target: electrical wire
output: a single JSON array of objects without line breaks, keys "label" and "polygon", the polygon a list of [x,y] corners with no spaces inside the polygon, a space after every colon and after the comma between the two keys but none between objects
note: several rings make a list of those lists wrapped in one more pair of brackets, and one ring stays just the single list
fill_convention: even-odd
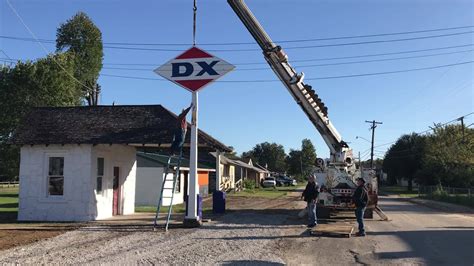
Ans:
[{"label": "electrical wire", "polygon": [[[313,42],[319,41],[340,40],[346,39],[367,38],[401,35],[422,33],[442,31],[457,30],[461,29],[474,28],[471,24],[470,26],[463,26],[443,28],[421,30],[400,32],[382,33],[371,34],[361,35],[341,36],[320,38],[298,39],[288,40],[277,40],[273,42],[280,43],[290,43]],[[136,46],[189,46],[189,43],[144,43],[122,42],[105,42],[102,44],[109,45]],[[29,38],[21,37],[0,35],[0,39],[7,39],[25,41],[34,41],[32,42],[40,41],[46,43],[55,43],[55,40],[47,39],[39,39],[37,40]],[[210,46],[218,46],[241,45],[255,45],[255,42],[225,42],[221,43],[201,43],[201,45]]]},{"label": "electrical wire", "polygon": [[[455,66],[464,65],[474,63],[474,61],[466,61],[462,62],[450,64],[434,66],[429,67],[399,70],[382,72],[368,73],[357,74],[337,76],[329,76],[313,78],[308,78],[304,80],[325,80],[334,79],[351,78],[368,76],[372,76],[393,74],[411,72],[435,69]],[[247,80],[215,81],[221,83],[263,83],[276,82],[280,82],[280,80],[275,79],[267,80]],[[101,74],[101,76],[122,78],[144,80],[168,81],[164,79],[152,78],[119,75],[105,74]]]},{"label": "electrical wire", "polygon": [[[10,2],[9,0],[6,0],[6,2],[12,11],[27,30],[32,37],[36,40],[38,40],[36,36],[33,32],[24,21],[23,19],[17,11]],[[76,82],[85,88],[89,90],[93,90],[84,84],[76,78],[70,73],[53,57],[52,56],[53,61],[71,78]],[[39,44],[46,54],[49,54],[49,51],[44,46],[41,42],[37,41],[38,45]]]},{"label": "electrical wire", "polygon": [[[400,60],[405,60],[409,59],[429,57],[447,55],[470,52],[474,51],[474,49],[469,50],[465,50],[461,51],[451,52],[432,54],[416,56],[405,57],[391,58],[372,60],[354,61],[334,63],[321,64],[305,65],[297,65],[293,68],[305,68],[324,67],[328,66],[347,65],[354,64],[369,63]],[[104,69],[120,70],[143,71],[152,71],[152,69],[144,68],[133,68],[111,67],[104,67]],[[265,70],[269,70],[269,67],[264,67],[260,68],[240,68],[234,71],[250,71]],[[213,69],[218,71],[221,69]],[[173,70],[169,70],[170,73]],[[161,71],[166,71],[165,69]]]}]

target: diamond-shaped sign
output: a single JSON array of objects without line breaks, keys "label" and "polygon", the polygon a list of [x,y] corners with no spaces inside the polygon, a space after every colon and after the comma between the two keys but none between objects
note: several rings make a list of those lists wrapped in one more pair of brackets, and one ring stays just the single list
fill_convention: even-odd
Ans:
[{"label": "diamond-shaped sign", "polygon": [[154,70],[154,72],[163,77],[192,92],[200,90],[205,86],[218,79],[235,68],[235,66],[196,47],[192,47],[180,55]]}]

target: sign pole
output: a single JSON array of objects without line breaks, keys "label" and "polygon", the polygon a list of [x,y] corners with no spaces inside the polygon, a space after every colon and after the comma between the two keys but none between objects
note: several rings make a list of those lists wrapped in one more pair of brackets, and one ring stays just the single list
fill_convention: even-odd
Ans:
[{"label": "sign pole", "polygon": [[191,129],[191,137],[190,160],[189,185],[188,203],[187,201],[188,209],[187,214],[184,221],[186,225],[191,226],[196,226],[200,225],[200,221],[197,215],[197,196],[199,192],[198,175],[197,171],[198,151],[198,92],[194,91],[192,94],[192,99],[193,107]]}]

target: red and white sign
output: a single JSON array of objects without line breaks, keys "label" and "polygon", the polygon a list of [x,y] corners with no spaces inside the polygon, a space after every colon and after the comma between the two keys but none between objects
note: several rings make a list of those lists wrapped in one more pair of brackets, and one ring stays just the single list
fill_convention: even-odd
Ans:
[{"label": "red and white sign", "polygon": [[196,47],[192,47],[180,55],[154,70],[154,72],[163,77],[192,92],[200,90],[205,86],[218,79],[235,68],[235,66]]}]

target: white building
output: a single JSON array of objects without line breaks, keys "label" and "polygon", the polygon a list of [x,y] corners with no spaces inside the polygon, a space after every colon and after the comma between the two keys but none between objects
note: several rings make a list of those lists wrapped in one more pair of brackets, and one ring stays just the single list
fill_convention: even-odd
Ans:
[{"label": "white building", "polygon": [[[37,108],[28,113],[14,135],[13,143],[21,147],[19,208],[18,220],[25,221],[85,221],[109,218],[115,215],[134,214],[136,181],[136,147],[152,146],[169,147],[172,141],[171,129],[177,124],[175,115],[158,104],[149,106],[105,106],[83,107]],[[201,131],[198,135],[200,146],[226,150],[230,149]],[[189,144],[189,134],[186,139]]]}]

